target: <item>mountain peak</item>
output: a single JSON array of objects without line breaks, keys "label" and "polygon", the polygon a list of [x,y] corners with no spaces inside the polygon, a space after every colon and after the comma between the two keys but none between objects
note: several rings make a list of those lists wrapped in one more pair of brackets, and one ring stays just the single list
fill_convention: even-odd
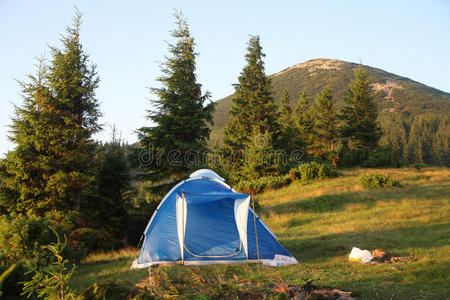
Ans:
[{"label": "mountain peak", "polygon": [[318,58],[314,59],[312,59],[295,65],[287,68],[273,75],[275,76],[280,75],[284,73],[292,70],[301,68],[302,69],[307,69],[309,73],[313,73],[314,72],[318,69],[331,70],[339,70],[341,69],[344,62],[336,59]]}]

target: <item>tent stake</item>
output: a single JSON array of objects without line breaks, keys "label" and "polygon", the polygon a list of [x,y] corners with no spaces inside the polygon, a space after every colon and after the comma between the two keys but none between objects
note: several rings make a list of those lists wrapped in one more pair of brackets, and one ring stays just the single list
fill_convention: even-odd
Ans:
[{"label": "tent stake", "polygon": [[254,218],[255,236],[256,242],[257,254],[258,260],[258,264],[260,264],[259,244],[258,241],[257,227],[256,222],[256,215],[254,201],[253,193],[252,191],[251,195],[253,211]]}]

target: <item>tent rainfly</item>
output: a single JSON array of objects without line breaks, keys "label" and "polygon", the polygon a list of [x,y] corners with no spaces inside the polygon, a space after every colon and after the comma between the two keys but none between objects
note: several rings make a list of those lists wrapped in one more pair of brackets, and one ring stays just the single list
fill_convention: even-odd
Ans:
[{"label": "tent rainfly", "polygon": [[250,207],[250,195],[236,192],[227,185],[221,177],[211,170],[201,169],[191,174],[190,178],[179,183],[165,196],[151,218],[143,234],[144,240],[139,256],[133,263],[131,268],[145,268],[155,264],[168,263],[182,263],[188,265],[231,263],[263,262],[269,264],[274,261],[275,257],[282,258],[289,263],[297,263],[290,253],[279,243],[274,235]]}]

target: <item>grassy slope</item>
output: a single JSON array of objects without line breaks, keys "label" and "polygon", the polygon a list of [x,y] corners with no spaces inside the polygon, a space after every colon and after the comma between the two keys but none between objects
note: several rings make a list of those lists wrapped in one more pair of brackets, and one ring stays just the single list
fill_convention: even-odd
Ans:
[{"label": "grassy slope", "polygon": [[[364,299],[383,298],[408,299],[412,297],[430,299],[450,297],[450,290],[448,285],[450,269],[450,228],[449,224],[450,194],[450,169],[428,168],[421,171],[406,169],[384,169],[379,172],[388,173],[404,185],[400,188],[391,188],[379,190],[365,190],[357,182],[358,175],[368,170],[348,170],[340,177],[306,185],[295,183],[286,188],[267,192],[258,196],[261,207],[260,215],[282,242],[300,262],[300,265],[278,268],[233,265],[225,266],[210,266],[193,268],[178,266],[171,268],[187,270],[187,275],[200,272],[215,274],[225,274],[225,280],[232,285],[239,286],[233,274],[238,275],[239,279],[259,279],[260,285],[270,286],[281,278],[292,284],[302,284],[304,279],[314,279],[316,284],[323,284],[354,292]],[[119,279],[125,286],[131,286],[148,276],[146,270],[128,270],[131,262],[137,252],[132,249],[114,253],[91,256],[80,268],[71,285],[80,290],[97,281],[108,279]],[[395,256],[415,256],[417,261],[406,264],[389,264],[365,265],[347,262],[347,256],[353,246],[368,249],[380,248]]]}]

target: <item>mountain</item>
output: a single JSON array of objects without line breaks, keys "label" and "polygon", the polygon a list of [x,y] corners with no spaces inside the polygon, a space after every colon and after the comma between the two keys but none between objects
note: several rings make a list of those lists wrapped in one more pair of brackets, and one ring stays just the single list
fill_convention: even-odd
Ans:
[{"label": "mountain", "polygon": [[[312,59],[288,68],[270,76],[272,81],[274,99],[278,103],[284,88],[288,89],[290,96],[290,101],[292,108],[296,105],[300,93],[304,89],[310,97],[314,97],[319,91],[329,85],[332,91],[338,111],[343,105],[343,96],[353,75],[354,70],[359,64],[333,59]],[[400,112],[405,114],[416,115],[426,113],[450,114],[450,94],[398,75],[387,72],[383,70],[368,66],[364,66],[368,71],[372,81],[372,85],[379,108],[381,114],[391,112]],[[232,104],[232,95],[217,101],[216,110],[214,114],[214,124],[211,135],[211,142],[221,143],[224,127],[229,117],[228,113]]]}]

